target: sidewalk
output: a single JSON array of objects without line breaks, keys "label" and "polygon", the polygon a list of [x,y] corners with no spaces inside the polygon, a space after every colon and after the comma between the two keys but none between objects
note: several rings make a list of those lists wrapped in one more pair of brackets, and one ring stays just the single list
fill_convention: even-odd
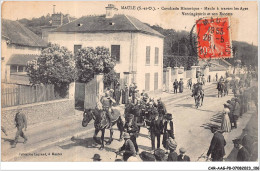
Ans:
[{"label": "sidewalk", "polygon": [[[40,123],[28,126],[27,131],[24,132],[28,139],[27,143],[23,145],[23,139],[20,137],[16,148],[11,148],[11,145],[15,136],[16,129],[7,132],[8,136],[6,137],[3,133],[2,136],[1,142],[2,154],[2,161],[13,161],[23,153],[31,153],[37,150],[43,149],[63,141],[71,139],[71,137],[78,137],[89,132],[94,130],[93,122],[92,120],[86,128],[82,127],[82,115],[83,111],[75,110],[75,115],[70,116]],[[174,93],[162,93],[160,97],[161,97],[163,101],[168,102],[176,102],[184,99],[191,95],[191,90],[187,89],[184,89],[184,93],[172,94]],[[124,112],[124,106],[122,104],[116,107],[121,111],[122,116]],[[210,85],[205,86],[205,90],[207,91],[212,89],[212,84],[208,84]]]}]

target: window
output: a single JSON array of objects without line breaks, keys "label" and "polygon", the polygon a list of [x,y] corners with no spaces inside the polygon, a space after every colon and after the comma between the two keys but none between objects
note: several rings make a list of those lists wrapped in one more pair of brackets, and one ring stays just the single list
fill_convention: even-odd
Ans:
[{"label": "window", "polygon": [[154,73],[154,90],[157,90],[158,88],[158,73]]},{"label": "window", "polygon": [[145,76],[145,91],[150,91],[150,73],[146,73]]},{"label": "window", "polygon": [[155,65],[158,65],[159,61],[159,48],[157,47],[155,47]]},{"label": "window", "polygon": [[24,72],[26,72],[26,67],[25,66],[11,65],[10,68],[10,73]]},{"label": "window", "polygon": [[146,46],[146,65],[150,65],[150,46]]},{"label": "window", "polygon": [[74,55],[76,55],[78,51],[78,50],[82,48],[82,45],[74,45]]},{"label": "window", "polygon": [[116,59],[117,62],[120,62],[120,45],[111,45],[111,56]]}]

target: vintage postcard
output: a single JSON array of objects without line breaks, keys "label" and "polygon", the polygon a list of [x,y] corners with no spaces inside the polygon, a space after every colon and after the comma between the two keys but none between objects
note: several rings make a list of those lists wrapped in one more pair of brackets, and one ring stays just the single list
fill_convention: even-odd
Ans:
[{"label": "vintage postcard", "polygon": [[[228,169],[259,170],[258,157],[258,12],[258,1],[98,1],[6,1],[2,3],[1,24],[1,162],[8,162],[152,162],[164,162],[169,169],[175,169],[176,165],[185,165],[191,163],[208,163],[203,169],[214,170]],[[212,162],[223,162],[223,168],[219,168]],[[232,162],[237,162],[231,166],[224,165]],[[170,162],[176,162],[174,167]],[[249,165],[242,164],[250,161]]]}]

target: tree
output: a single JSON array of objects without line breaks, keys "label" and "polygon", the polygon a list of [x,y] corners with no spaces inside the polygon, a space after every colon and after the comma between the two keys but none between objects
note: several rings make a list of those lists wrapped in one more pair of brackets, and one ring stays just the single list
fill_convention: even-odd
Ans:
[{"label": "tree", "polygon": [[38,84],[53,84],[55,88],[55,91],[62,97],[66,96],[69,85],[72,82],[76,79],[75,68],[75,62],[71,51],[64,47],[60,47],[59,45],[55,44],[49,44],[47,48],[43,49],[39,57],[35,60],[28,63],[27,72],[30,81],[33,85]]},{"label": "tree", "polygon": [[116,62],[115,58],[112,58],[110,54],[109,49],[104,47],[96,47],[95,49],[91,47],[87,47],[87,48],[78,49],[80,50],[76,53],[76,63],[77,71],[78,81],[83,83],[87,83],[95,77],[93,76],[102,73],[104,74],[105,78],[104,77],[105,84],[111,84],[112,82],[115,78],[116,73],[113,69],[116,63]]}]

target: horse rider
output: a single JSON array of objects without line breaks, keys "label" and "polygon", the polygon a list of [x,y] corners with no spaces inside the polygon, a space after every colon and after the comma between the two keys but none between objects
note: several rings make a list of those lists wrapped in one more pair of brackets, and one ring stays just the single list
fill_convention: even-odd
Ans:
[{"label": "horse rider", "polygon": [[112,106],[114,102],[115,103],[117,102],[111,97],[110,96],[110,92],[108,91],[106,91],[105,96],[102,97],[100,101],[102,103],[102,107],[103,109],[106,113],[107,118],[109,123],[109,127],[107,128],[111,128],[112,126],[112,121],[111,123],[112,117],[112,113],[111,115],[112,110]]},{"label": "horse rider", "polygon": [[202,88],[202,84],[199,80],[197,83],[193,85],[192,93],[192,97],[196,95],[201,95],[201,97],[204,93],[203,86]]}]

